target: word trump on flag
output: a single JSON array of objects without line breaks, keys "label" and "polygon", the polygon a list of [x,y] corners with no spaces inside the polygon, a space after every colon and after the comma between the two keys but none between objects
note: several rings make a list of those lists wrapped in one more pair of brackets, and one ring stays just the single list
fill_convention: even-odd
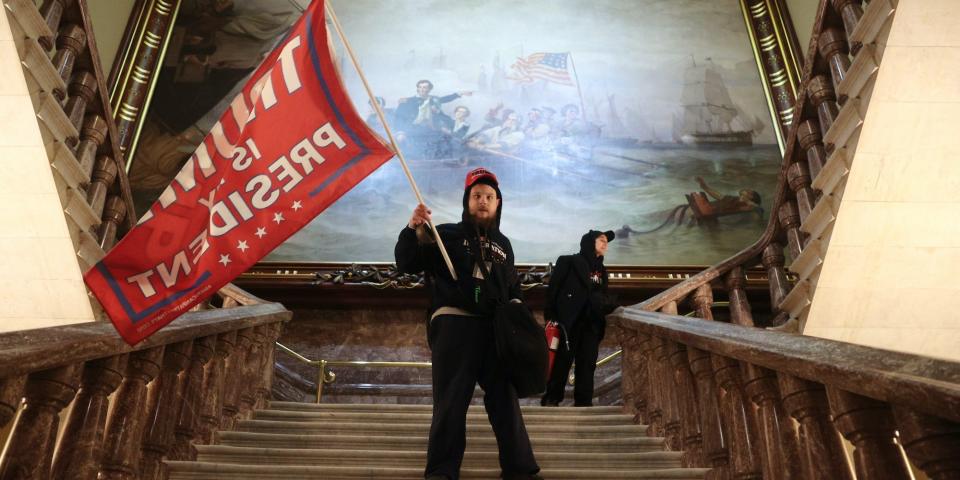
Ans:
[{"label": "word trump on flag", "polygon": [[155,332],[238,276],[310,221],[394,154],[369,130],[354,109],[337,75],[328,44],[322,1],[314,1],[294,25],[286,38],[263,62],[158,200],[114,249],[85,274],[85,281],[102,305],[123,339],[132,345]]}]

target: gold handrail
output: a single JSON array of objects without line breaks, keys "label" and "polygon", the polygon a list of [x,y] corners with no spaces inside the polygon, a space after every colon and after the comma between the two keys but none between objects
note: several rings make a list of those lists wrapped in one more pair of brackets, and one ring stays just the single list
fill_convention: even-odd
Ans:
[{"label": "gold handrail", "polygon": [[[336,379],[336,374],[327,368],[333,366],[360,366],[394,368],[410,367],[415,368],[432,368],[432,362],[375,361],[316,360],[311,360],[307,358],[279,342],[275,342],[278,348],[303,363],[319,367],[317,382],[317,404],[321,403],[323,388],[323,384],[332,384]],[[597,367],[603,366],[622,354],[624,350],[619,350],[597,361]],[[570,385],[575,385],[575,377],[572,369],[567,380]]]},{"label": "gold handrail", "polygon": [[[623,350],[621,349],[605,357],[597,362],[596,366],[600,367],[611,361],[622,354]],[[571,364],[571,370],[568,376],[568,385],[575,385],[575,375],[573,367],[573,364]]]},{"label": "gold handrail", "polygon": [[597,362],[597,367],[603,366],[604,365],[623,353],[623,350],[621,349],[605,357]]},{"label": "gold handrail", "polygon": [[328,367],[335,366],[361,366],[391,368],[401,367],[424,368],[432,368],[432,362],[375,361],[318,360],[311,360],[280,343],[276,341],[276,346],[282,351],[290,355],[300,362],[319,367],[317,379],[317,387],[316,404],[321,403],[323,391],[323,385],[333,383],[336,379],[336,374],[328,369]]}]

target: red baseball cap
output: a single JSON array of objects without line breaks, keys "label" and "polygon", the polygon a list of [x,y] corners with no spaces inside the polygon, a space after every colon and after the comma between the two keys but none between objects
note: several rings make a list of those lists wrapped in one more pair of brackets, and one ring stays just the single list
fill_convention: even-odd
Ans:
[{"label": "red baseball cap", "polygon": [[465,180],[465,190],[471,188],[477,181],[484,179],[490,179],[498,187],[498,179],[492,172],[483,167],[479,167],[467,173]]}]

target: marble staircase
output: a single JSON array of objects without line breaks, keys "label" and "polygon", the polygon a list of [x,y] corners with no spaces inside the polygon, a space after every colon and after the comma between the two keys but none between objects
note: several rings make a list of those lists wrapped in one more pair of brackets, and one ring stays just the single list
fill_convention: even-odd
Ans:
[{"label": "marble staircase", "polygon": [[[197,445],[198,459],[193,462],[166,461],[170,480],[217,479],[235,480],[320,478],[327,479],[422,479],[431,413],[431,405],[320,404],[272,402],[268,408],[256,411],[251,419],[239,421],[233,431],[219,432],[216,445]],[[707,469],[681,468],[682,452],[664,451],[664,438],[646,436],[646,425],[637,425],[618,407],[595,407],[589,408],[524,406],[522,411],[544,479],[703,479]],[[482,406],[472,406],[467,417],[467,447],[461,477],[467,479],[499,479],[496,442]]]}]

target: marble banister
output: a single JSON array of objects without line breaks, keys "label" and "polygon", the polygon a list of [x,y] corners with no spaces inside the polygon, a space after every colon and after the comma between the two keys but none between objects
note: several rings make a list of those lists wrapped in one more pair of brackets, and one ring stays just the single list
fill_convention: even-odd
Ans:
[{"label": "marble banister", "polygon": [[[235,343],[238,337],[247,339],[248,354],[234,357],[238,381],[233,394],[251,406],[271,390],[272,374],[260,373],[273,363],[273,347],[282,323],[289,320],[292,314],[279,304],[267,303],[229,284],[218,295],[236,300],[239,306],[188,312],[138,345],[129,346],[116,333],[112,325],[96,322],[0,334],[0,426],[15,418],[7,443],[7,451],[0,461],[0,479],[164,479],[162,460],[190,458],[193,454],[189,439],[194,437],[198,421],[197,413],[206,398],[224,399],[223,382],[204,382],[204,371],[219,346],[220,358],[229,356],[231,348],[217,345],[218,338]],[[208,412],[215,420],[204,436],[210,440],[219,427],[220,405]],[[61,413],[72,402],[59,439],[56,443]]]},{"label": "marble banister", "polygon": [[180,373],[188,366],[194,342],[189,340],[166,346],[161,372],[157,382],[151,390],[146,411],[148,415],[143,436],[138,479],[151,480],[162,478],[162,461],[171,447],[174,439],[174,428],[177,421],[183,399],[183,391],[181,387]]},{"label": "marble banister", "polygon": [[87,71],[79,71],[72,74],[68,89],[70,95],[64,107],[68,117],[75,128],[79,131],[83,122],[88,103],[92,101],[96,91],[96,79],[92,74]]},{"label": "marble banister", "polygon": [[[699,431],[701,466],[714,467],[706,478],[850,479],[855,469],[859,478],[902,478],[903,460],[893,447],[899,439],[911,460],[931,478],[955,478],[960,467],[955,453],[960,446],[960,368],[954,363],[759,328],[772,325],[793,331],[803,330],[834,226],[881,59],[884,26],[893,19],[896,1],[820,0],[783,145],[784,152],[775,193],[764,206],[770,214],[766,228],[758,240],[734,255],[633,306],[622,308],[607,317],[625,350],[624,401],[657,432],[663,416],[663,402],[676,398],[684,444]],[[742,273],[760,263],[766,268],[773,319],[759,317],[756,327],[742,287]],[[650,354],[651,345],[662,345],[674,374],[671,382],[663,382]],[[676,316],[674,306],[689,298],[692,318]],[[713,294],[729,297],[729,315],[720,315]],[[855,445],[851,464],[842,450],[841,435]],[[693,384],[696,391],[692,405],[683,394]],[[696,430],[687,417],[696,405]],[[686,353],[687,378],[680,351]]]},{"label": "marble banister", "polygon": [[852,53],[856,54],[862,44],[854,39],[854,32],[864,12],[861,4],[861,0],[831,0],[834,8],[841,16],[844,27],[844,31],[849,43],[849,47]]},{"label": "marble banister", "polygon": [[194,340],[190,362],[183,380],[182,401],[176,419],[174,431],[174,441],[169,458],[173,460],[195,460],[196,452],[191,442],[195,435],[199,420],[198,414],[202,404],[204,391],[204,374],[206,367],[213,358],[217,339],[216,335],[210,335]]},{"label": "marble banister", "polygon": [[86,362],[83,372],[79,391],[66,422],[60,447],[54,460],[52,478],[57,479],[83,479],[96,478],[102,458],[103,444],[109,403],[107,398],[120,386],[127,363],[128,356],[124,354]]},{"label": "marble banister", "polygon": [[733,325],[722,322],[705,322],[699,319],[669,315],[628,306],[608,316],[608,321],[614,325],[645,335],[665,338],[698,349],[722,355],[781,373],[787,373],[801,378],[814,379],[825,385],[888,403],[913,408],[921,412],[955,422],[960,421],[960,368],[953,362],[819,338]]},{"label": "marble banister", "polygon": [[960,422],[955,421],[945,422],[937,416],[920,413],[913,409],[895,406],[894,411],[897,426],[901,436],[901,442],[909,458],[932,480],[945,480],[958,478],[960,474],[960,458],[957,454],[960,449]]},{"label": "marble banister", "polygon": [[[44,0],[39,12],[50,32],[57,32],[65,9],[74,2],[71,0]],[[53,35],[51,33],[40,37],[40,43],[45,49],[49,50],[53,48]]]},{"label": "marble banister", "polygon": [[[696,384],[690,368],[686,347],[675,342],[666,341],[666,347],[670,365],[673,370],[674,380],[677,387],[678,407],[680,417],[683,449],[684,453],[683,464],[689,467],[706,465],[703,455],[703,437],[701,431],[700,413],[696,390]],[[622,378],[627,379],[626,372]]]},{"label": "marble banister", "polygon": [[828,387],[827,392],[833,421],[840,433],[855,446],[853,453],[855,471],[859,480],[870,480],[879,479],[902,480],[913,479],[909,467],[900,451],[892,409],[889,405],[872,399]]},{"label": "marble banister", "polygon": [[80,378],[80,364],[72,364],[56,368],[36,372],[28,375],[24,388],[24,402],[12,429],[0,468],[0,479],[10,480],[50,478],[56,438],[59,426],[60,413],[73,399],[77,391]]},{"label": "marble banister", "polygon": [[771,479],[798,480],[802,478],[798,439],[798,434],[793,422],[784,409],[775,372],[749,363],[744,363],[744,391],[757,407],[757,426],[759,434],[764,478]]},{"label": "marble banister", "polygon": [[104,444],[104,456],[101,464],[98,478],[108,480],[131,480],[138,477],[141,441],[146,423],[151,416],[147,406],[147,385],[159,375],[160,369],[164,354],[164,345],[151,348],[131,353],[123,380],[114,399],[114,411],[108,423]]},{"label": "marble banister", "polygon": [[[931,478],[954,478],[960,469],[955,453],[960,443],[960,367],[957,363],[829,340],[643,310],[637,307],[624,307],[607,318],[623,338],[635,335],[666,346],[675,380],[658,385],[675,387],[679,412],[690,412],[682,394],[687,388],[676,352],[686,349],[692,381],[696,383],[698,416],[705,466],[714,467],[713,478],[822,478],[851,479],[854,470],[859,478],[910,478],[897,442],[902,444],[910,460]],[[848,463],[840,438],[845,436],[853,446],[852,463]],[[694,299],[694,309],[713,302],[705,293]],[[693,433],[688,418],[680,417],[681,431]],[[670,396],[661,389],[654,396]],[[801,426],[796,432],[791,417]]]},{"label": "marble banister", "polygon": [[64,82],[68,83],[73,71],[78,56],[82,54],[86,48],[87,34],[83,27],[74,23],[70,23],[60,27],[59,33],[57,39],[57,51],[53,58],[53,64]]},{"label": "marble banister", "polygon": [[801,444],[801,465],[807,478],[828,478],[840,480],[853,480],[847,463],[839,433],[832,427],[825,389],[821,384],[805,380],[789,374],[780,373],[778,377],[786,411],[799,423]]}]

